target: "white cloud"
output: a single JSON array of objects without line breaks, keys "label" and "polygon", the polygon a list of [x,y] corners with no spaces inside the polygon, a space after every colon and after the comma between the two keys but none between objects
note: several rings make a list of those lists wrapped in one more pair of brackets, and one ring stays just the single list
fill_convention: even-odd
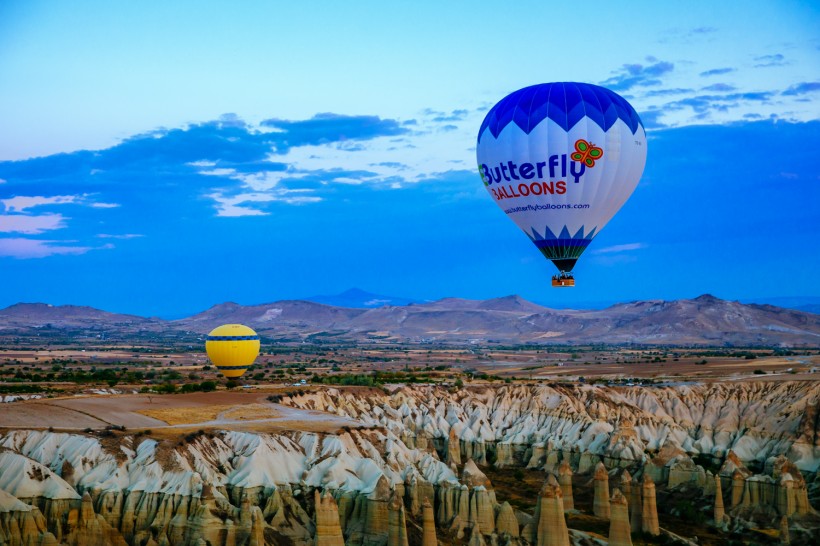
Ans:
[{"label": "white cloud", "polygon": [[647,245],[643,243],[629,243],[627,244],[615,245],[594,250],[593,253],[596,254],[603,254],[618,253],[641,249],[646,248]]},{"label": "white cloud", "polygon": [[70,204],[77,203],[81,197],[70,195],[46,197],[42,196],[17,196],[12,198],[0,200],[5,207],[7,212],[23,212],[31,208],[44,205],[51,205]]},{"label": "white cloud", "polygon": [[136,234],[129,233],[125,234],[99,234],[95,236],[99,238],[122,239],[130,239],[144,237],[144,234]]},{"label": "white cloud", "polygon": [[115,203],[95,202],[97,203],[92,203],[90,206],[94,208],[103,208],[107,209],[110,208],[117,208],[121,206],[120,204]]},{"label": "white cloud", "polygon": [[198,174],[209,176],[222,176],[233,177],[236,173],[235,169],[225,168],[215,168],[217,169],[205,170],[201,170]]},{"label": "white cloud", "polygon": [[196,161],[187,163],[187,165],[195,167],[201,167],[203,168],[208,167],[212,167],[216,165],[216,162],[208,160],[200,160]]},{"label": "white cloud", "polygon": [[250,207],[246,204],[258,203],[279,202],[296,205],[313,203],[322,201],[320,197],[305,194],[313,190],[278,190],[274,192],[262,192],[246,193],[233,196],[225,196],[219,193],[207,195],[217,202],[217,216],[226,217],[259,216],[267,215],[270,213]]},{"label": "white cloud", "polygon": [[100,247],[95,247],[75,246],[65,245],[68,241],[39,240],[24,238],[0,238],[0,257],[9,257],[21,259],[41,258],[53,255],[76,255],[83,254],[92,250],[113,248],[113,245],[107,244]]},{"label": "white cloud", "polygon": [[14,214],[16,215],[0,215],[0,232],[6,233],[15,232],[27,234],[38,234],[46,231],[64,228],[66,218],[59,214],[46,214],[37,216],[23,215]]}]

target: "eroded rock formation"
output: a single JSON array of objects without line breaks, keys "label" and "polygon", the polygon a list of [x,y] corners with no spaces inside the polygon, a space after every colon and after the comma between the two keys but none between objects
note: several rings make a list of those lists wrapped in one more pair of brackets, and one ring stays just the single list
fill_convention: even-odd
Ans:
[{"label": "eroded rock formation", "polygon": [[648,474],[644,474],[642,486],[642,528],[643,532],[656,536],[660,534],[659,524],[656,501],[656,493],[654,481]]},{"label": "eroded rock formation", "polygon": [[[573,472],[583,500],[594,487],[594,513],[610,519],[615,542],[623,539],[624,526],[654,534],[660,533],[654,481],[663,493],[674,487],[704,503],[715,501],[714,521],[721,521],[719,500],[725,487],[734,529],[754,520],[775,529],[785,515],[793,519],[793,540],[798,543],[817,518],[809,502],[820,486],[814,475],[820,461],[816,423],[816,404],[802,397],[820,395],[820,390],[803,382],[768,384],[755,383],[639,389],[585,386],[463,388],[456,392],[425,386],[350,392],[330,388],[284,399],[283,403],[351,416],[370,427],[323,435],[306,432],[268,434],[216,431],[172,442],[125,434],[105,443],[90,435],[23,431],[0,434],[0,544],[234,545],[239,546],[286,543],[384,546],[422,540],[425,546],[436,544],[436,532],[447,540],[491,544],[569,544],[563,511],[574,508]],[[530,467],[532,472],[555,471],[531,506],[513,509],[478,466],[493,460],[497,466]],[[705,454],[721,467],[716,478],[697,465],[693,454]],[[610,495],[608,467],[621,491]],[[628,499],[627,519],[620,513]],[[671,517],[667,506],[660,516]]]},{"label": "eroded rock formation", "polygon": [[609,534],[609,546],[632,546],[630,524],[628,512],[628,500],[623,495],[620,490],[616,488],[613,492],[610,502],[611,512]]},{"label": "eroded rock formation", "polygon": [[558,468],[558,481],[562,491],[564,510],[566,511],[573,510],[574,508],[573,488],[572,479],[573,473],[567,460],[565,459]]},{"label": "eroded rock formation", "polygon": [[610,517],[610,508],[609,477],[606,469],[603,464],[599,462],[595,469],[594,478],[594,489],[593,512],[596,516],[607,519]]},{"label": "eroded rock formation", "polygon": [[321,495],[318,489],[314,491],[315,505],[315,546],[344,546],[344,540],[340,523],[337,503],[333,497],[327,492]]}]

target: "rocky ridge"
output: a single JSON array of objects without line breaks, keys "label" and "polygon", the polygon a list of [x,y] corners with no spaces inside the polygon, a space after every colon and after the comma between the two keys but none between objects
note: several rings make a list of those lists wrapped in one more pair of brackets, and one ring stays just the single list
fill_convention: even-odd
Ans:
[{"label": "rocky ridge", "polygon": [[596,343],[691,344],[753,346],[816,346],[820,341],[820,315],[767,305],[743,304],[705,295],[693,299],[640,301],[618,304],[601,310],[578,310],[552,309],[529,302],[516,295],[482,301],[450,298],[424,303],[364,309],[332,306],[301,300],[287,300],[247,306],[229,302],[216,305],[191,317],[172,321],[115,314],[86,307],[19,304],[0,310],[0,335],[41,336],[63,333],[107,335],[118,339],[136,338],[149,332],[194,339],[221,324],[238,323],[248,325],[264,336],[276,339],[307,339],[319,333],[331,333],[338,339],[366,342],[377,338],[405,342],[434,341],[446,343],[460,343],[466,341],[516,343]]}]

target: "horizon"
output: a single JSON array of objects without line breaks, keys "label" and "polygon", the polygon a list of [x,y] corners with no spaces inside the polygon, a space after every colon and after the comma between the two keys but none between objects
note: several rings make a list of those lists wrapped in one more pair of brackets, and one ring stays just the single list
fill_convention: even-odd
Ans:
[{"label": "horizon", "polygon": [[[767,305],[814,314],[820,314],[816,309],[820,307],[820,297],[792,298],[764,298],[757,300],[742,300],[724,298],[710,293],[703,293],[692,296],[672,299],[652,298],[633,300],[602,302],[578,302],[578,306],[551,307],[543,303],[525,298],[518,294],[510,294],[481,299],[466,298],[457,296],[445,296],[436,299],[422,300],[414,300],[406,298],[373,293],[354,287],[335,294],[329,294],[292,298],[278,298],[256,302],[223,301],[211,304],[201,309],[162,315],[154,313],[141,314],[119,309],[94,307],[83,303],[54,303],[38,301],[20,301],[0,308],[0,312],[16,306],[35,305],[43,305],[53,308],[67,307],[88,308],[105,312],[171,321],[189,318],[224,305],[236,305],[242,307],[261,307],[283,302],[306,302],[333,307],[343,307],[353,309],[377,309],[383,307],[398,307],[431,304],[446,300],[488,301],[518,298],[546,309],[558,311],[588,311],[603,310],[610,307],[650,301],[667,303],[679,301],[691,301],[712,298],[725,302],[746,305]],[[349,296],[355,291],[357,296],[388,298],[385,302],[371,305],[346,305],[331,301],[344,296]]]},{"label": "horizon", "polygon": [[[713,293],[728,301],[817,300],[820,253],[810,251],[820,238],[820,156],[806,146],[820,134],[819,82],[806,76],[820,73],[820,7],[793,2],[747,8],[740,1],[682,11],[646,1],[627,14],[605,3],[584,4],[599,15],[567,32],[547,32],[522,51],[518,20],[501,20],[492,1],[463,7],[422,2],[412,9],[364,2],[309,11],[296,5],[248,4],[239,9],[183,2],[172,6],[116,6],[91,0],[64,5],[14,1],[0,6],[0,69],[8,78],[0,98],[0,308],[24,301],[80,305],[143,316],[188,316],[220,300],[244,304],[338,294],[352,285],[395,298],[432,302],[447,297],[486,300],[510,293],[555,310],[654,299],[669,301]],[[490,106],[517,88],[548,81],[580,81],[603,85],[622,95],[637,109],[647,133],[648,164],[634,194],[577,263],[575,289],[550,288],[554,268],[488,197],[475,167],[475,138]],[[577,20],[575,8],[529,2],[519,8],[534,29]]]}]

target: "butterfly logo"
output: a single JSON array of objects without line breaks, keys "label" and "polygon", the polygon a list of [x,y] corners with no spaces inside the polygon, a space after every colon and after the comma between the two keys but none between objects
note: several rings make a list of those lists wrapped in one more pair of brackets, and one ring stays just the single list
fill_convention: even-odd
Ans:
[{"label": "butterfly logo", "polygon": [[583,139],[580,139],[575,142],[575,151],[570,156],[572,160],[584,163],[588,167],[594,167],[596,161],[603,157],[603,152],[602,148],[598,147],[591,143]]}]

